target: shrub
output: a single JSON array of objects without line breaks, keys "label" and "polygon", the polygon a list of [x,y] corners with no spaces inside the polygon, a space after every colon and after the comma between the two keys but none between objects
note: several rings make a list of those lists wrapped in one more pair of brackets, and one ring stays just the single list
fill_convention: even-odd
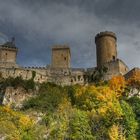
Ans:
[{"label": "shrub", "polygon": [[35,81],[34,83],[33,79],[25,80],[22,79],[22,77],[17,77],[15,78],[9,77],[5,79],[4,79],[0,82],[1,88],[2,89],[4,89],[9,86],[16,88],[18,87],[22,87],[26,89],[26,90],[30,89],[34,89],[35,87]]},{"label": "shrub", "polygon": [[27,101],[25,101],[24,105],[24,109],[34,108],[37,109],[44,111],[52,111],[56,110],[57,107],[60,102],[61,104],[61,102],[66,95],[67,97],[67,94],[65,94],[65,90],[61,87],[54,84],[46,83],[44,83],[40,85],[39,94],[35,97],[32,98]]},{"label": "shrub", "polygon": [[128,140],[131,139],[129,140],[133,139],[136,139],[136,133],[138,128],[138,124],[135,117],[136,117],[133,111],[131,106],[125,101],[122,100],[121,102],[121,106],[123,111],[122,121],[121,124],[124,128],[125,133],[126,137]]},{"label": "shrub", "polygon": [[36,140],[41,139],[43,140],[43,134],[44,132],[45,131],[45,127],[38,125],[40,124],[35,124],[33,119],[26,115],[20,112],[16,111],[14,111],[8,107],[1,107],[0,105],[0,134],[4,136],[5,136],[6,139],[11,140]]},{"label": "shrub", "polygon": [[140,138],[140,98],[139,98],[135,96],[130,98],[126,101],[129,103],[133,110],[136,116],[136,119],[138,122],[137,137],[138,138]]}]

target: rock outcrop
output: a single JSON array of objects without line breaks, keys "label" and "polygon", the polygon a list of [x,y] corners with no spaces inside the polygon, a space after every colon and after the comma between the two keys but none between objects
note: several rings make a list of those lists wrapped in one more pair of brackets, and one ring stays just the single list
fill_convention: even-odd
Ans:
[{"label": "rock outcrop", "polygon": [[16,108],[21,108],[23,104],[24,100],[28,100],[29,98],[34,96],[35,95],[33,91],[32,90],[28,90],[28,91],[23,88],[24,87],[19,87],[15,89],[16,88],[11,87],[7,87],[5,90],[4,96],[3,97],[2,104],[8,106]]}]

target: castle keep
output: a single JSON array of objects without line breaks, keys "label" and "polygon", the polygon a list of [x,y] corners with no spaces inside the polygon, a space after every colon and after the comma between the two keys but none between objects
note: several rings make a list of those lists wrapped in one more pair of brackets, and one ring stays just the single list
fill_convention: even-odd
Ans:
[{"label": "castle keep", "polygon": [[97,34],[95,38],[96,48],[97,63],[97,67],[101,67],[102,66],[106,63],[113,61],[116,61],[117,57],[117,50],[116,46],[117,48],[116,41],[117,39],[115,34],[111,32],[102,32],[98,34]]},{"label": "castle keep", "polygon": [[71,57],[70,48],[66,45],[56,45],[52,47],[52,62],[50,66],[48,67],[23,67],[19,65],[17,65],[16,60],[16,58],[18,50],[15,44],[15,42],[13,38],[11,42],[6,42],[5,44],[1,45],[0,46],[0,70],[1,76],[5,78],[10,77],[14,77],[21,76],[22,78],[27,80],[32,78],[33,74],[34,73],[35,73],[34,80],[36,82],[42,83],[43,82],[53,82],[60,85],[64,85],[83,84],[88,84],[90,81],[90,77],[94,78],[94,73],[96,73],[96,71],[101,69],[105,67],[106,68],[106,72],[104,74],[102,78],[104,80],[108,80],[117,75],[128,75],[129,69],[125,63],[117,57],[117,38],[115,34],[116,33],[106,31],[100,33],[95,36],[96,51],[97,59],[97,66],[92,68],[85,69],[77,68],[71,68],[70,61],[71,61]]},{"label": "castle keep", "polygon": [[105,31],[107,32],[102,32],[96,35],[95,40],[96,45],[97,67],[99,68],[103,67],[103,66],[107,68],[107,71],[105,75],[104,76],[104,80],[112,79],[111,78],[112,76],[121,75],[125,75],[129,70],[129,69],[125,63],[121,60],[118,58],[117,53],[117,45],[116,40],[117,42],[117,38],[115,34],[116,33]]}]

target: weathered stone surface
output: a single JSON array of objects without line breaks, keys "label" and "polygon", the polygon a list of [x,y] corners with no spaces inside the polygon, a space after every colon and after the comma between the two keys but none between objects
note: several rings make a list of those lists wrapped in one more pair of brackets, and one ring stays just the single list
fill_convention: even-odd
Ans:
[{"label": "weathered stone surface", "polygon": [[139,90],[135,88],[131,88],[129,93],[129,97],[131,97],[136,96],[140,98],[140,91]]},{"label": "weathered stone surface", "polygon": [[64,45],[56,45],[58,46],[54,46],[52,49],[52,67],[55,68],[70,68],[70,59],[71,61],[70,48],[68,46]]},{"label": "weathered stone surface", "polygon": [[3,67],[17,67],[16,62],[16,58],[18,49],[16,47],[13,41],[13,40],[10,42],[6,42],[5,44],[1,45],[0,46],[0,66]]},{"label": "weathered stone surface", "polygon": [[125,75],[129,70],[129,69],[125,63],[121,60],[119,59],[115,59],[117,60],[114,60],[104,64],[104,66],[108,69],[104,76],[103,75],[103,80],[108,80],[112,78],[114,76],[121,75]]},{"label": "weathered stone surface", "polygon": [[6,137],[8,137],[1,134],[0,135],[0,140],[6,140]]},{"label": "weathered stone surface", "polygon": [[140,68],[136,68],[138,67],[134,68],[131,70],[126,74],[125,73],[125,77],[126,79],[135,78],[140,81]]},{"label": "weathered stone surface", "polygon": [[110,32],[102,32],[98,34],[97,34],[95,38],[96,47],[97,57],[97,67],[101,67],[102,66],[106,63],[117,59],[117,50],[116,45],[117,47],[116,42],[116,35],[114,33]]},{"label": "weathered stone surface", "polygon": [[77,69],[71,68],[70,63],[71,59],[70,48],[66,45],[55,45],[52,49],[52,62],[51,66],[47,67],[22,67],[16,64],[16,55],[18,50],[15,46],[14,42],[8,42],[0,46],[0,76],[4,78],[12,77],[14,78],[19,76],[26,80],[33,78],[32,76],[33,72],[35,72],[34,81],[39,83],[46,82],[52,82],[56,84],[62,85],[70,85],[79,84],[83,85],[84,84],[88,84],[90,77],[96,68],[99,68],[103,66],[106,66],[108,70],[107,73],[104,73],[103,80],[108,80],[117,75],[125,75],[129,70],[126,64],[121,60],[117,58],[117,47],[116,43],[117,39],[115,33],[107,31],[103,32],[100,32],[100,33],[96,35],[95,40],[97,53],[97,67],[94,67],[86,69]]},{"label": "weathered stone surface", "polygon": [[5,92],[2,103],[3,105],[10,106],[16,108],[21,108],[23,104],[23,102],[26,98],[26,100],[30,98],[31,97],[35,96],[32,91],[28,91],[28,93],[24,88],[20,87],[19,87],[15,89],[12,87],[7,87],[5,91]]}]

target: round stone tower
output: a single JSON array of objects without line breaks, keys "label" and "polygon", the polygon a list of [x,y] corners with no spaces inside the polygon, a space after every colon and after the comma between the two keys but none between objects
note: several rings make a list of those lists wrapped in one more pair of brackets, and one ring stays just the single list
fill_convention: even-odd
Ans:
[{"label": "round stone tower", "polygon": [[117,39],[115,33],[108,31],[104,31],[106,32],[101,32],[96,35],[95,39],[96,47],[97,63],[97,67],[101,67],[102,66],[106,63],[111,61],[115,61],[117,58],[117,54],[116,41]]}]

